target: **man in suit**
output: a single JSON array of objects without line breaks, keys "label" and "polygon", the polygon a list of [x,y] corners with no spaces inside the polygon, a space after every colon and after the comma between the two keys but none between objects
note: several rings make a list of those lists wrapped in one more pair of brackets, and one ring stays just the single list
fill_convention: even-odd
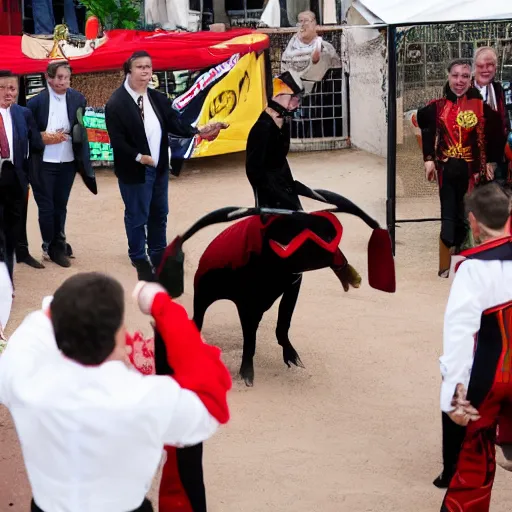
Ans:
[{"label": "man in suit", "polygon": [[28,164],[29,150],[33,152],[42,151],[44,146],[30,110],[15,104],[18,93],[18,77],[7,71],[0,71],[0,156],[1,160],[0,171],[0,225],[1,251],[12,281],[13,277],[14,254],[22,225],[22,221],[24,205],[28,191]]},{"label": "man in suit", "polygon": [[140,280],[150,281],[154,279],[153,269],[158,267],[167,244],[166,233],[168,209],[169,159],[169,135],[179,137],[189,138],[197,134],[208,141],[216,138],[220,130],[228,126],[223,123],[212,123],[198,129],[181,123],[178,115],[165,95],[148,87],[152,74],[152,63],[150,55],[144,51],[134,52],[124,65],[126,79],[123,85],[114,92],[105,107],[106,123],[114,156],[115,172],[119,182],[120,192],[125,205],[124,221],[128,242],[128,254]]},{"label": "man in suit", "polygon": [[504,155],[504,151],[507,138],[510,131],[510,122],[505,99],[505,96],[502,84],[496,80],[496,76],[498,60],[497,54],[494,48],[488,46],[484,46],[477,49],[474,56],[474,75],[473,84],[479,91],[484,101],[499,115],[502,128],[500,135],[502,138],[503,153],[497,163],[494,178],[503,183],[508,180],[507,162]]},{"label": "man in suit", "polygon": [[43,243],[43,259],[54,262],[63,267],[70,267],[70,246],[66,244],[65,227],[68,202],[76,172],[90,176],[94,175],[91,164],[88,144],[80,142],[75,143],[74,137],[75,127],[80,125],[81,114],[86,110],[86,99],[82,94],[70,87],[71,69],[67,61],[56,61],[48,65],[46,76],[48,88],[29,100],[26,106],[31,110],[45,146],[43,155],[35,165],[31,182],[34,195],[39,211],[39,222]]}]

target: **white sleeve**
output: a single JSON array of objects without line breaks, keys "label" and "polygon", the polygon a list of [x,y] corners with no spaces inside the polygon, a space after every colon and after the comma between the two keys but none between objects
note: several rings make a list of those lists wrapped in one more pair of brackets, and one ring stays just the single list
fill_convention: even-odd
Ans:
[{"label": "white sleeve", "polygon": [[33,373],[38,366],[44,363],[45,358],[52,357],[60,353],[55,340],[53,329],[50,319],[41,311],[37,311],[28,315],[8,340],[6,349],[0,357],[0,403],[8,405],[12,398],[11,393],[16,381],[20,382]]},{"label": "white sleeve", "polygon": [[164,444],[178,447],[191,446],[204,441],[209,438],[215,433],[219,426],[217,421],[208,411],[198,396],[193,392],[189,390],[181,388],[177,382],[171,377],[168,377],[168,382],[166,382],[165,389],[160,391],[162,402],[161,407],[169,413],[165,418],[165,422],[163,430],[163,440]]},{"label": "white sleeve", "polygon": [[478,261],[468,260],[461,264],[456,274],[451,288],[444,319],[443,346],[443,354],[440,359],[440,367],[443,380],[441,388],[441,411],[448,412],[453,410],[451,403],[457,384],[461,383],[467,388],[470,377],[474,354],[475,335],[480,328],[481,316],[485,309],[483,299],[488,293],[487,287],[489,280],[483,278],[478,271],[480,266]]}]

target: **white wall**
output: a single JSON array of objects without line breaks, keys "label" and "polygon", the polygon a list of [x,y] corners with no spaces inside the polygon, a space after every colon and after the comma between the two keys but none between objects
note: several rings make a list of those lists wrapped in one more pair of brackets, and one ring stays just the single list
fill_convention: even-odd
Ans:
[{"label": "white wall", "polygon": [[[387,156],[387,61],[385,36],[376,29],[350,27],[350,24],[345,30],[350,67],[350,111],[351,125],[350,130],[352,147],[353,146],[383,157]],[[360,24],[367,23],[361,20]]]}]

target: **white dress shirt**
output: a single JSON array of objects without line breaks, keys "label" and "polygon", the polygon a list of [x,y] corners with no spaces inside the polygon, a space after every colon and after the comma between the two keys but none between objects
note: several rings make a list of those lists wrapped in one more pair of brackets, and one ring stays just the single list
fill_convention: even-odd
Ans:
[{"label": "white dress shirt", "polygon": [[144,376],[119,361],[110,361],[96,367],[83,366],[63,356],[57,347],[51,322],[42,310],[29,314],[9,340],[5,351],[0,357],[0,402],[8,407],[14,420],[35,502],[44,512],[124,512],[138,508],[148,492],[162,456],[164,444],[178,446],[193,445],[208,439],[219,426],[195,393],[181,388],[173,378],[165,376]]},{"label": "white dress shirt", "polygon": [[[441,373],[443,377],[441,389],[441,410],[447,412],[453,410],[451,403],[457,384],[461,382],[467,389],[469,382],[473,363],[475,335],[480,329],[482,313],[487,309],[512,301],[512,261],[487,261],[471,259],[463,262],[456,273],[450,292],[444,319],[443,354],[440,360]],[[485,343],[485,339],[481,339],[480,343]]]},{"label": "white dress shirt", "polygon": [[10,107],[6,109],[4,108],[0,108],[0,114],[2,117],[9,145],[10,153],[10,157],[4,160],[13,163],[13,155],[14,151],[13,144],[13,126],[11,113],[11,109]]},{"label": "white dress shirt", "polygon": [[45,146],[43,157],[43,162],[54,163],[74,162],[74,158],[71,135],[71,128],[68,116],[66,94],[58,94],[50,87],[48,87],[49,93],[49,102],[50,100],[48,123],[45,131],[53,133],[60,129],[69,134],[68,140],[57,144],[50,144]]},{"label": "white dress shirt", "polygon": [[492,83],[485,86],[481,86],[474,80],[474,85],[479,91],[483,99],[483,101],[493,108],[495,111],[497,108],[496,92]]},{"label": "white dress shirt", "polygon": [[[162,138],[162,127],[148,97],[147,92],[142,95],[143,99],[144,119],[144,127],[150,151],[150,155],[155,163],[155,167],[158,166],[160,153],[160,149]],[[126,79],[124,83],[125,88],[133,99],[138,107],[137,101],[141,94],[134,91],[128,84],[128,79]],[[140,160],[140,155],[138,155],[138,160]]]}]

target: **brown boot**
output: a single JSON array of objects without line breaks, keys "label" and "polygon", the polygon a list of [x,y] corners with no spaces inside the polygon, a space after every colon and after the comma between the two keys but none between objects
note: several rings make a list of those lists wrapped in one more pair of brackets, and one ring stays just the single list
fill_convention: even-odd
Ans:
[{"label": "brown boot", "polygon": [[331,267],[338,278],[342,284],[344,291],[348,292],[350,284],[354,288],[359,288],[361,285],[362,279],[358,272],[349,264],[347,263],[340,267]]},{"label": "brown boot", "polygon": [[445,245],[441,239],[439,241],[439,268],[438,275],[439,277],[448,278],[450,269],[451,261],[452,250]]}]

